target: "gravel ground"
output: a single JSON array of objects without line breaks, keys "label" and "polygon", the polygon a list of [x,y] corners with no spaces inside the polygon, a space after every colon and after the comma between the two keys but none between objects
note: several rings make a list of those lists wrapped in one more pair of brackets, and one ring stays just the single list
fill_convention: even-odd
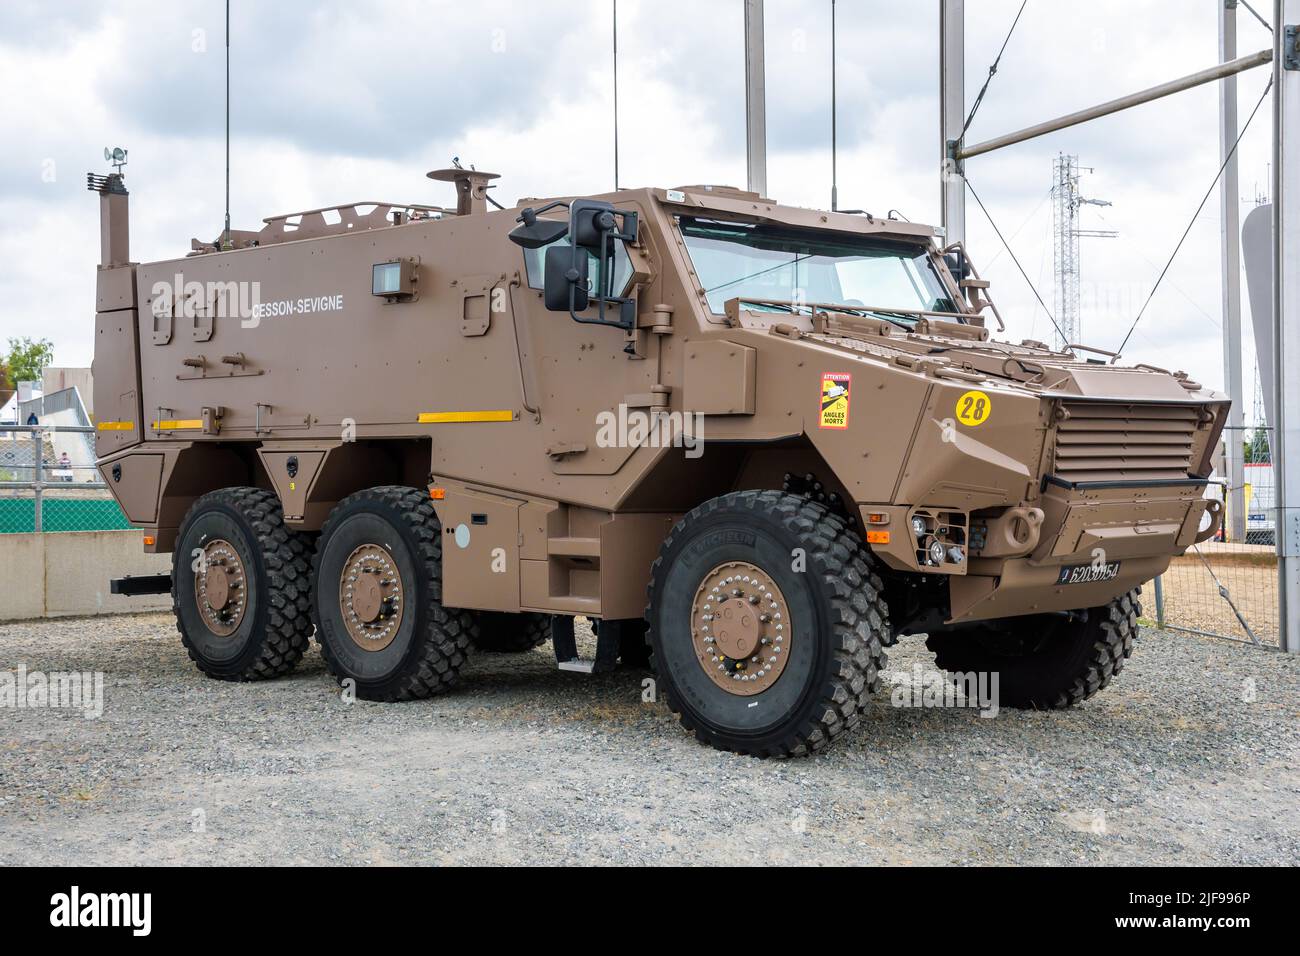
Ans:
[{"label": "gravel ground", "polygon": [[[896,708],[885,690],[858,729],[816,758],[775,763],[716,752],[693,742],[662,703],[642,702],[643,673],[628,671],[593,678],[556,672],[548,647],[523,655],[477,654],[456,691],[432,701],[392,705],[343,702],[315,647],[293,676],[266,684],[226,684],[205,679],[189,663],[167,614],[0,625],[0,665],[9,669],[104,671],[104,715],[94,720],[64,709],[0,709],[0,864],[774,863],[1295,864],[1300,861],[1300,750],[1296,710],[1300,659],[1225,642],[1146,630],[1126,671],[1107,691],[1069,713],[1002,713],[988,720],[969,710]],[[892,649],[889,679],[908,681],[934,661],[918,638]]]}]

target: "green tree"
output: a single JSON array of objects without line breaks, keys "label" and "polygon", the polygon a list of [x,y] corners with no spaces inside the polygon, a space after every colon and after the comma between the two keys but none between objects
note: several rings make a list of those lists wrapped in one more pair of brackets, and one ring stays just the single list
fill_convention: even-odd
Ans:
[{"label": "green tree", "polygon": [[44,338],[38,341],[25,337],[21,339],[13,338],[8,339],[9,351],[6,361],[9,371],[9,379],[14,383],[22,381],[41,381],[43,369],[50,365],[53,359],[53,344]]},{"label": "green tree", "polygon": [[1260,425],[1255,428],[1252,436],[1244,444],[1244,461],[1251,463],[1271,463],[1269,435],[1268,431],[1264,426]]}]

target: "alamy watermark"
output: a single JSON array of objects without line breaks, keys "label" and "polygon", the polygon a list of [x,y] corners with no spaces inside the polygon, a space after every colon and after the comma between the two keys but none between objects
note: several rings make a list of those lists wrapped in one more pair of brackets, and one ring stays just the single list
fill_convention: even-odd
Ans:
[{"label": "alamy watermark", "polygon": [[104,672],[56,672],[28,671],[25,664],[20,664],[15,671],[0,671],[0,708],[21,709],[59,709],[80,710],[86,719],[98,719],[103,713]]},{"label": "alamy watermark", "polygon": [[700,458],[703,453],[704,414],[700,413],[669,411],[661,409],[631,409],[621,402],[615,411],[603,410],[596,415],[597,430],[596,443],[601,448],[647,447],[679,447],[685,449],[685,457],[689,459]]},{"label": "alamy watermark", "polygon": [[203,317],[238,319],[242,328],[258,328],[263,318],[269,318],[343,311],[345,298],[338,292],[262,302],[260,281],[186,281],[182,273],[176,273],[172,279],[155,281],[150,288],[154,317],[192,318]]},{"label": "alamy watermark", "polygon": [[891,692],[891,706],[903,708],[962,708],[978,710],[981,718],[995,718],[1000,711],[999,694],[1000,675],[998,671],[953,673],[935,670],[927,670],[919,662],[909,671],[889,671],[894,686]]}]

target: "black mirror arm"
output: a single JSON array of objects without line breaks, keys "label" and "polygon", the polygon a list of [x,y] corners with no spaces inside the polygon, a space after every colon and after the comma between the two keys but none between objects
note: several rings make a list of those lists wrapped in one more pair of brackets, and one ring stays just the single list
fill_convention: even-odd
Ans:
[{"label": "black mirror arm", "polygon": [[515,221],[523,224],[526,226],[531,226],[535,224],[539,215],[555,208],[568,208],[569,204],[562,200],[555,200],[539,208],[525,207]]},{"label": "black mirror arm", "polygon": [[[578,256],[587,254],[586,249],[575,242],[571,246],[571,265],[568,274],[571,285],[569,292],[570,316],[577,323],[613,326],[626,330],[635,328],[635,314],[625,320],[623,307],[629,303],[635,303],[636,299],[629,297],[616,297],[608,294],[616,256],[613,243],[619,241],[636,242],[638,234],[638,214],[634,211],[611,210],[612,216],[621,218],[623,222],[622,230],[612,227],[600,229],[599,284],[595,297],[598,304],[598,314],[596,318],[584,318],[578,315],[574,307],[576,303],[576,279],[582,274],[578,267]],[[618,304],[620,313],[618,320],[612,320],[607,317],[606,303]],[[563,203],[557,202],[535,212],[540,213]]]}]

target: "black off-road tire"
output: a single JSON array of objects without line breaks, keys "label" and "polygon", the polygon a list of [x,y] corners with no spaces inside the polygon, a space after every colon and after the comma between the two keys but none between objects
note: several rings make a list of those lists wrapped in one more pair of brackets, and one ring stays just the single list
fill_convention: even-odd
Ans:
[{"label": "black off-road tire", "polygon": [[[307,650],[313,628],[310,615],[312,537],[286,528],[280,502],[273,492],[249,486],[217,490],[200,497],[192,506],[181,525],[173,555],[172,596],[177,628],[191,660],[210,678],[231,681],[249,681],[276,678],[291,671]],[[206,627],[195,596],[194,550],[217,537],[232,543],[247,573],[247,607],[238,630],[223,638]]]},{"label": "black off-road tire", "polygon": [[652,655],[648,634],[648,624],[643,620],[619,621],[621,629],[619,637],[619,659],[625,666],[645,670],[653,670]]},{"label": "black off-road tire", "polygon": [[[367,700],[390,701],[425,698],[446,690],[455,683],[476,630],[473,612],[442,605],[442,529],[428,495],[412,487],[380,486],[359,492],[342,500],[329,515],[322,529],[312,568],[316,585],[312,613],[326,666],[338,681],[354,680],[356,696]],[[349,554],[362,544],[380,544],[387,552],[400,575],[405,604],[401,623],[391,643],[379,651],[364,650],[348,635],[339,601],[339,576]]]},{"label": "black off-road tire", "polygon": [[474,644],[478,649],[491,652],[520,653],[529,651],[546,643],[551,638],[551,615],[532,612],[513,613],[480,611],[476,613],[477,632],[474,638]]},{"label": "black off-road tire", "polygon": [[[618,659],[624,666],[645,670],[652,670],[652,655],[647,631],[648,625],[644,619],[629,619],[609,622],[618,627]],[[603,623],[600,619],[591,619],[590,624],[593,634],[598,637]]]},{"label": "black off-road tire", "polygon": [[1104,605],[1070,618],[1050,614],[1001,619],[986,626],[931,635],[926,644],[936,655],[936,666],[952,673],[999,672],[999,705],[1025,709],[1060,709],[1073,706],[1089,698],[1108,685],[1130,657],[1139,632],[1138,619],[1141,613],[1140,586]]},{"label": "black off-road tire", "polygon": [[[857,724],[871,694],[879,689],[885,662],[882,640],[889,632],[888,613],[871,555],[842,518],[818,503],[777,491],[743,491],[714,498],[685,515],[669,533],[652,568],[646,615],[655,668],[668,705],[697,739],[716,748],[762,757],[793,757],[820,750]],[[695,591],[710,570],[729,560],[750,562],[772,578],[786,597],[793,637],[785,670],[770,687],[751,698],[727,693],[705,673],[693,649],[690,618]],[[793,570],[795,548],[804,549],[805,571]]]}]

